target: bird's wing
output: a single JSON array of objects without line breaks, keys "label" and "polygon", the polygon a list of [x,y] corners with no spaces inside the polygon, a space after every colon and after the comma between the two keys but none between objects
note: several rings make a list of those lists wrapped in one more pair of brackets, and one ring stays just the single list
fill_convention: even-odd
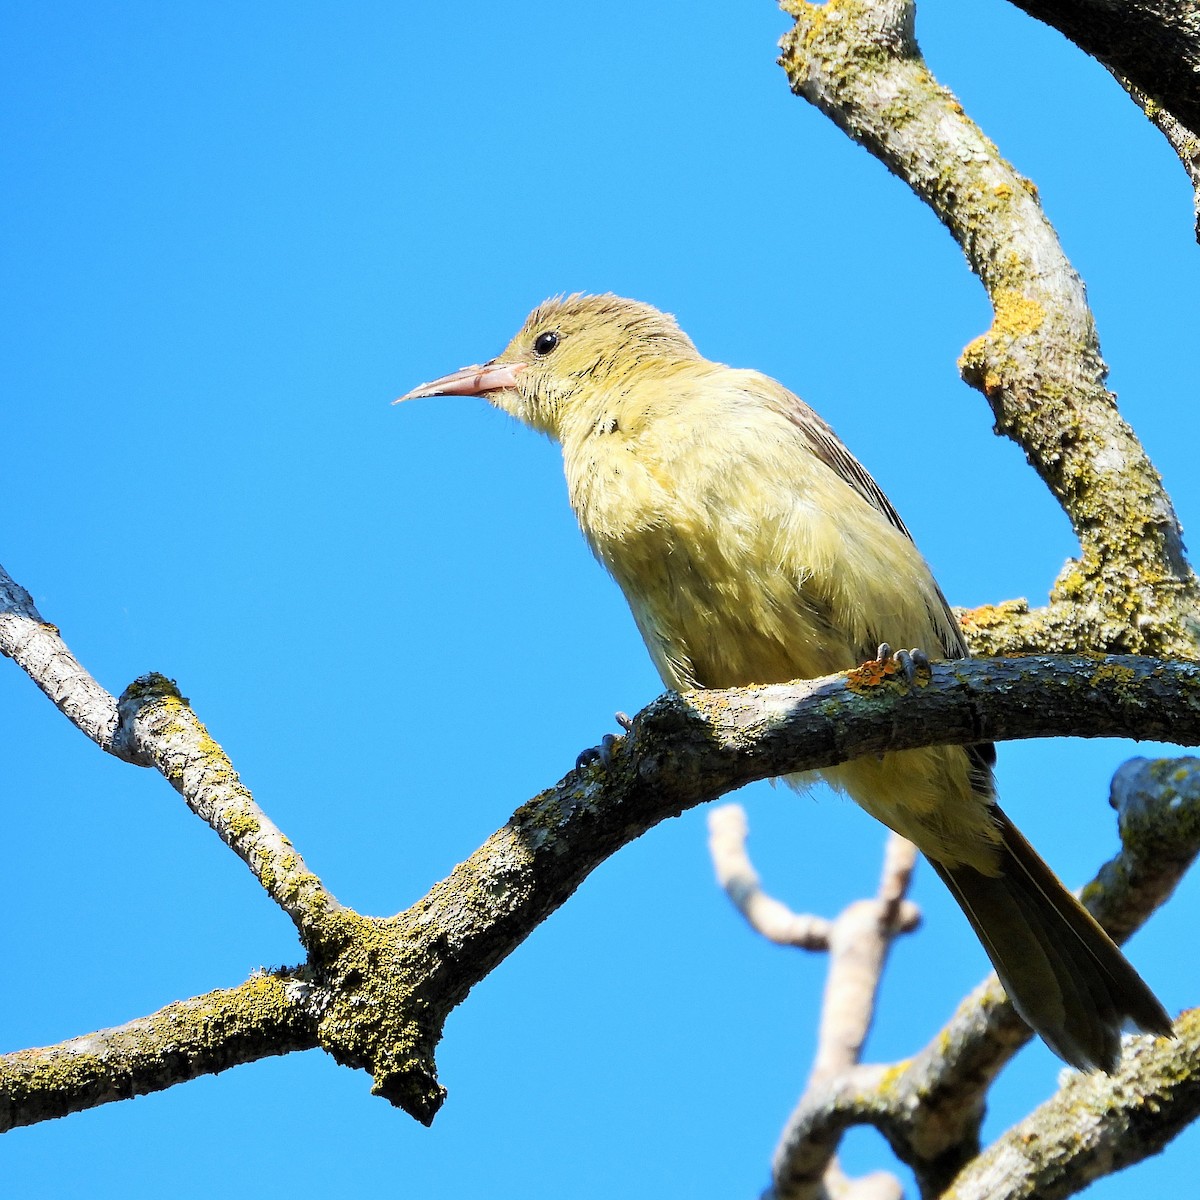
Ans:
[{"label": "bird's wing", "polygon": [[[806,403],[781,385],[771,381],[774,385],[770,390],[775,397],[781,411],[806,441],[813,454],[890,522],[900,532],[912,542],[912,536],[896,510],[867,470],[850,452],[827,423]],[[934,626],[945,630],[941,648],[948,658],[969,657],[969,651],[958,621],[935,580],[930,579],[947,620],[934,620]]]},{"label": "bird's wing", "polygon": [[786,414],[806,440],[814,454],[882,514],[911,541],[913,537],[896,510],[865,467],[853,456],[826,422],[809,406],[793,394],[787,393],[791,403],[787,406]]}]

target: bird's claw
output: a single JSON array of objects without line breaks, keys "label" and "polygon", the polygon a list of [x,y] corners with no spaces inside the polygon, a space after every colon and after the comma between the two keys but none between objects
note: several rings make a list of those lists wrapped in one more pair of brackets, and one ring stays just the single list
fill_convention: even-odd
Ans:
[{"label": "bird's claw", "polygon": [[[576,762],[576,769],[581,770],[599,761],[607,771],[612,765],[614,748],[620,739],[619,735],[609,733],[604,735],[599,746],[587,748],[578,755]],[[633,721],[625,712],[618,712],[614,715],[616,721],[627,734],[632,729]]]},{"label": "bird's claw", "polygon": [[919,670],[929,670],[930,662],[927,654],[922,648],[902,649],[893,652],[889,643],[879,643],[876,658],[879,663],[886,664],[890,659],[898,665],[908,683],[913,684]]}]

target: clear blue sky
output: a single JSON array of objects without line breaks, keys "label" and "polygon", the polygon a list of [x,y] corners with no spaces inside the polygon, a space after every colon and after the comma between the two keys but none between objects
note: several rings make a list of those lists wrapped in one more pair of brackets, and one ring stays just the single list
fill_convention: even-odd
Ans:
[{"label": "clear blue sky", "polygon": [[[567,508],[556,449],[472,399],[388,405],[418,382],[499,351],[531,306],[553,292],[614,290],[674,311],[708,357],[769,372],[813,402],[875,474],[916,535],[953,603],[1041,598],[1074,545],[1064,517],[954,369],[958,351],[988,323],[984,296],[932,214],[787,88],[773,46],[788,24],[772,5],[479,3],[4,4],[0,40],[3,139],[3,531],[0,558],[111,691],[151,668],[175,678],[263,804],[340,898],[372,914],[404,908],[611,727],[614,709],[637,710],[660,689],[621,597],[589,557]],[[11,1134],[0,1142],[6,1192],[49,1197],[246,1195],[283,1169],[320,1195],[752,1197],[765,1182],[769,1151],[807,1073],[824,963],[755,940],[713,886],[701,810],[665,824],[609,862],[451,1016],[439,1058],[450,1099],[430,1131],[368,1094],[369,1081],[313,1051]],[[6,895],[2,1048],[44,1044],[128,1019],[299,955],[290,924],[161,779],[100,755],[9,665],[0,664]],[[1114,388],[1191,526],[1200,519],[1194,443],[1196,268],[1188,189],[1166,146],[1100,68],[1000,1],[924,0],[917,29],[932,67],[1039,190],[1092,297]],[[830,913],[874,887],[883,833],[849,803],[760,786],[747,792],[753,851],[768,887],[799,909]],[[1106,783],[1133,746],[1055,742],[1001,748],[1004,804],[1069,883],[1079,885],[1116,846]],[[986,969],[983,954],[929,870],[915,884],[928,924],[894,955],[870,1054],[893,1059],[920,1047]],[[1191,880],[1131,951],[1173,1012],[1200,999],[1192,941],[1200,894]],[[1054,1087],[1057,1060],[1033,1046],[1000,1081],[988,1129],[998,1131]],[[1192,1188],[1193,1133],[1157,1161],[1093,1189],[1093,1200]],[[888,1163],[883,1144],[866,1132],[849,1141],[851,1171]]]}]

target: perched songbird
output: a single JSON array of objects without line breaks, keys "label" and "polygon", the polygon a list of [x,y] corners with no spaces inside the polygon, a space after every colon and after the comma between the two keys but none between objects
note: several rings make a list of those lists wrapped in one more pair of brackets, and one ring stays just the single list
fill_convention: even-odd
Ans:
[{"label": "perched songbird", "polygon": [[[447,394],[476,395],[561,443],[571,504],[590,547],[622,588],[664,683],[677,690],[777,683],[839,672],[871,659],[884,641],[958,659],[969,654],[959,625],[899,516],[871,477],[815,412],[780,384],[756,371],[732,368],[703,359],[672,317],[644,304],[606,295],[551,300],[536,309],[500,356],[423,385],[401,399]],[[997,805],[992,781],[993,746],[925,748],[862,758],[820,772],[834,786],[922,850],[962,907],[1019,1013],[1060,1057],[1080,1069],[1112,1069],[1119,1056],[1122,1026],[1170,1036],[1171,1020],[1152,992],[1092,917],[1059,881]]]}]

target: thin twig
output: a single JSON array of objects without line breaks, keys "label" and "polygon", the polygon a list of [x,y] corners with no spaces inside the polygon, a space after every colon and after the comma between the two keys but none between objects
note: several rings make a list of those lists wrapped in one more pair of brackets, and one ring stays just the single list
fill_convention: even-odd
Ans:
[{"label": "thin twig", "polygon": [[[856,1071],[874,1013],[877,993],[890,944],[895,937],[916,928],[921,918],[917,907],[904,899],[916,860],[916,847],[894,833],[888,835],[877,898],[853,903],[834,920],[793,913],[786,905],[764,893],[747,849],[748,823],[741,805],[731,804],[714,809],[709,817],[710,851],[718,879],[731,901],[758,933],[775,943],[831,952],[814,1062],[808,1086],[797,1111],[802,1113],[813,1094],[824,1099],[830,1087],[853,1089],[876,1078],[874,1071]],[[836,1159],[838,1132],[826,1129],[816,1140],[802,1135],[803,1118],[788,1123],[774,1157],[771,1200],[811,1200],[826,1195],[851,1200],[899,1196],[901,1189],[892,1177],[879,1173],[859,1179],[847,1178]]]},{"label": "thin twig", "polygon": [[817,1050],[808,1086],[780,1136],[772,1161],[772,1200],[815,1200],[840,1188],[848,1195],[856,1195],[859,1184],[872,1192],[883,1183],[878,1177],[848,1181],[835,1156],[841,1132],[833,1125],[814,1137],[806,1115],[813,1103],[822,1104],[829,1088],[857,1090],[878,1084],[877,1069],[860,1067],[862,1051],[874,1017],[878,992],[891,943],[897,935],[915,930],[920,922],[919,908],[904,898],[915,865],[917,848],[895,833],[888,834],[877,898],[852,903],[833,922],[830,944],[830,960],[818,1029]]},{"label": "thin twig", "polygon": [[118,720],[116,699],[91,677],[67,647],[57,627],[44,619],[38,611],[29,593],[0,566],[0,654],[12,658],[70,721],[104,751],[131,762],[130,752],[116,740]]},{"label": "thin twig", "polygon": [[796,914],[787,905],[764,892],[746,849],[748,826],[744,809],[735,803],[713,808],[708,817],[710,854],[719,884],[734,905],[754,930],[775,944],[815,951],[828,950],[831,922],[814,914]]}]

